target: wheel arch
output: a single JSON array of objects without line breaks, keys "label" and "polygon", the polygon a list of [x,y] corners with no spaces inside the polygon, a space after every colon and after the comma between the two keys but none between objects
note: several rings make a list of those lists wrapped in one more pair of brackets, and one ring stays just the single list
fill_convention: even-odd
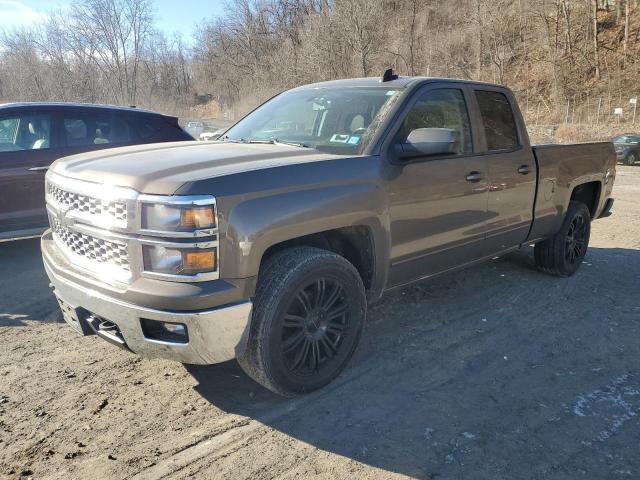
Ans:
[{"label": "wheel arch", "polygon": [[288,248],[305,246],[318,248],[330,251],[343,257],[355,267],[359,274],[367,291],[372,290],[375,281],[374,277],[376,268],[375,249],[375,241],[373,233],[370,227],[363,225],[358,225],[327,230],[289,239],[270,246],[263,254],[260,263],[261,267],[271,256]]},{"label": "wheel arch", "polygon": [[602,184],[600,181],[591,181],[575,186],[571,192],[570,201],[579,201],[585,204],[589,210],[591,215],[591,218],[594,219],[596,215],[600,199]]}]

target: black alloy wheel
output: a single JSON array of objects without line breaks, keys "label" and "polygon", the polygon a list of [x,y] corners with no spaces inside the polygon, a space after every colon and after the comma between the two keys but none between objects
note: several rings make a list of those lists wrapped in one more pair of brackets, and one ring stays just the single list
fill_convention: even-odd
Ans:
[{"label": "black alloy wheel", "polygon": [[292,247],[275,254],[264,261],[261,267],[254,299],[251,323],[245,350],[238,355],[238,361],[247,374],[267,388],[280,395],[291,396],[310,392],[325,386],[341,373],[354,353],[364,325],[366,313],[366,295],[363,281],[357,269],[345,258],[333,252],[312,247]]},{"label": "black alloy wheel", "polygon": [[534,250],[534,258],[536,265],[540,270],[553,275],[564,277],[573,275],[580,267],[587,252],[590,236],[591,212],[584,203],[577,201],[570,201],[562,226],[556,234],[541,242],[536,243]]},{"label": "black alloy wheel", "polygon": [[330,279],[318,278],[313,282],[300,289],[290,303],[284,316],[281,335],[281,351],[284,358],[284,364],[289,371],[299,375],[314,375],[329,364],[331,360],[337,356],[343,346],[344,334],[348,331],[349,321],[349,307],[344,296],[344,291],[340,284]]},{"label": "black alloy wheel", "polygon": [[572,265],[582,261],[585,255],[587,246],[587,238],[588,224],[583,213],[580,213],[575,215],[571,221],[566,235],[565,256],[565,260]]}]

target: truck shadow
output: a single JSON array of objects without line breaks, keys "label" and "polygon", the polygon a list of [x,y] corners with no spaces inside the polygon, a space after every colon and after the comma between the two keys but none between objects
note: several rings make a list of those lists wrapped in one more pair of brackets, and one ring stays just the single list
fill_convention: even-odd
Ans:
[{"label": "truck shadow", "polygon": [[57,303],[48,285],[49,281],[45,273],[41,258],[39,238],[0,243],[0,304],[8,310],[0,312],[0,327],[24,326],[26,321],[35,321],[54,322],[63,321],[58,313]]},{"label": "truck shadow", "polygon": [[595,459],[616,448],[621,459],[635,455],[623,442],[633,443],[630,431],[616,441],[588,447],[593,439],[592,425],[580,427],[568,407],[583,392],[589,392],[617,375],[637,371],[640,306],[632,297],[640,288],[640,250],[591,248],[582,269],[573,278],[557,279],[535,271],[530,248],[500,259],[391,293],[370,308],[368,327],[352,364],[335,382],[319,392],[294,399],[282,399],[248,379],[235,361],[213,366],[187,366],[188,371],[197,381],[196,392],[223,411],[248,417],[275,430],[328,452],[390,472],[421,478],[446,478],[467,473],[476,478],[505,478],[520,478],[543,475],[551,465],[571,477],[571,472],[606,468]]}]

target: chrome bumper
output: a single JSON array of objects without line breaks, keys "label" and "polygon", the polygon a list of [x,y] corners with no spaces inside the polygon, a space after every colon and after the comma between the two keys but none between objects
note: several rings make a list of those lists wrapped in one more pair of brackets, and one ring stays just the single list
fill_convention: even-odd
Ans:
[{"label": "chrome bumper", "polygon": [[[189,364],[208,364],[217,363],[233,359],[244,351],[250,323],[252,305],[251,301],[222,306],[209,310],[193,312],[178,312],[155,310],[127,303],[114,299],[55,275],[45,260],[44,265],[56,296],[69,306],[85,310],[117,325],[128,348],[135,353],[152,358],[163,358]],[[145,338],[140,321],[141,318],[165,322],[182,323],[188,328],[188,343],[175,343]]]}]

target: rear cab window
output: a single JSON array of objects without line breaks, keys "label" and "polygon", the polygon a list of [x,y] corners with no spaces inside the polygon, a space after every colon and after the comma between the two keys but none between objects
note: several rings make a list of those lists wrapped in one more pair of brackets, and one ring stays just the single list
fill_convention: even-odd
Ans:
[{"label": "rear cab window", "polygon": [[502,92],[483,90],[475,90],[475,94],[481,116],[488,151],[513,150],[520,146],[517,127],[512,108],[507,96]]}]

